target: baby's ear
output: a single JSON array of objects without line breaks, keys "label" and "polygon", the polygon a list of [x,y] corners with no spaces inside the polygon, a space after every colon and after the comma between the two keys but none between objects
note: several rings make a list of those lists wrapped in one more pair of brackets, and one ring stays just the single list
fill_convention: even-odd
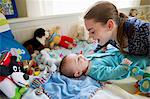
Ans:
[{"label": "baby's ear", "polygon": [[82,75],[82,72],[77,71],[74,73],[74,77],[78,77]]}]

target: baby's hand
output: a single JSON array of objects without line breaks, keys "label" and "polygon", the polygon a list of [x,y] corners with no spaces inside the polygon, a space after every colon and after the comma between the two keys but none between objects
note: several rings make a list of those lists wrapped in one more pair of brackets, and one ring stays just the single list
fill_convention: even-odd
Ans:
[{"label": "baby's hand", "polygon": [[122,64],[124,64],[131,65],[133,62],[126,58],[124,58],[121,63]]}]

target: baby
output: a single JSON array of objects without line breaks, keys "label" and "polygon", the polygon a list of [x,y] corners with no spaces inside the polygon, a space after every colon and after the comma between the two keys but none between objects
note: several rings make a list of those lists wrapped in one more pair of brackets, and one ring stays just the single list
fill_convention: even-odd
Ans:
[{"label": "baby", "polygon": [[80,54],[70,54],[64,57],[61,62],[60,64],[60,68],[59,69],[61,74],[62,74],[69,77],[78,77],[82,75],[82,74],[87,75],[97,80],[102,81],[117,79],[119,79],[126,75],[127,77],[128,73],[128,65],[129,67],[132,63],[131,61],[126,58],[124,58],[122,54],[115,55],[110,53],[105,53],[101,54],[98,54],[100,55],[94,54],[88,57],[87,58]]}]

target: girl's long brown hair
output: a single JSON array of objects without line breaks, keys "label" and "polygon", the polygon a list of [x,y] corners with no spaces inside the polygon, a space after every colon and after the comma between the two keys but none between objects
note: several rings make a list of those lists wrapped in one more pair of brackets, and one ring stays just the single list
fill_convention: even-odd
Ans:
[{"label": "girl's long brown hair", "polygon": [[101,22],[105,24],[106,24],[109,19],[110,19],[114,20],[118,27],[117,34],[117,40],[119,44],[120,50],[121,52],[125,53],[125,51],[123,49],[125,41],[125,37],[127,34],[125,32],[124,28],[125,22],[126,22],[128,18],[125,14],[121,13],[119,13],[116,7],[116,6],[109,2],[104,1],[100,1],[85,14],[84,19],[93,19],[97,22]]}]

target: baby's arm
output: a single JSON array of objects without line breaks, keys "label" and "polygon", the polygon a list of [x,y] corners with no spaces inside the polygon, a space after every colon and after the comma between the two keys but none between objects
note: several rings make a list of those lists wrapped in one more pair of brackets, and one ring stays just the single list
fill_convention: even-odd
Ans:
[{"label": "baby's arm", "polygon": [[[102,61],[102,59],[97,62],[99,63],[95,63],[93,60],[94,64],[91,64],[91,68],[89,70],[88,75],[97,80],[111,80],[121,78],[123,78],[121,77],[125,75],[128,74],[129,70],[128,72],[128,67],[133,63],[128,59],[127,58],[123,59],[121,63],[117,62],[116,61],[118,61],[111,58],[110,57],[109,61],[110,60],[109,62],[108,59],[109,58],[104,59]],[[114,60],[114,61],[112,61],[111,60],[111,59]]]},{"label": "baby's arm", "polygon": [[92,66],[89,71],[88,74],[88,75],[97,80],[104,81],[108,80],[112,80],[120,78],[125,75],[128,74],[128,68],[123,67],[125,66],[119,65],[116,67],[112,67],[109,65],[110,66],[99,64]]}]

